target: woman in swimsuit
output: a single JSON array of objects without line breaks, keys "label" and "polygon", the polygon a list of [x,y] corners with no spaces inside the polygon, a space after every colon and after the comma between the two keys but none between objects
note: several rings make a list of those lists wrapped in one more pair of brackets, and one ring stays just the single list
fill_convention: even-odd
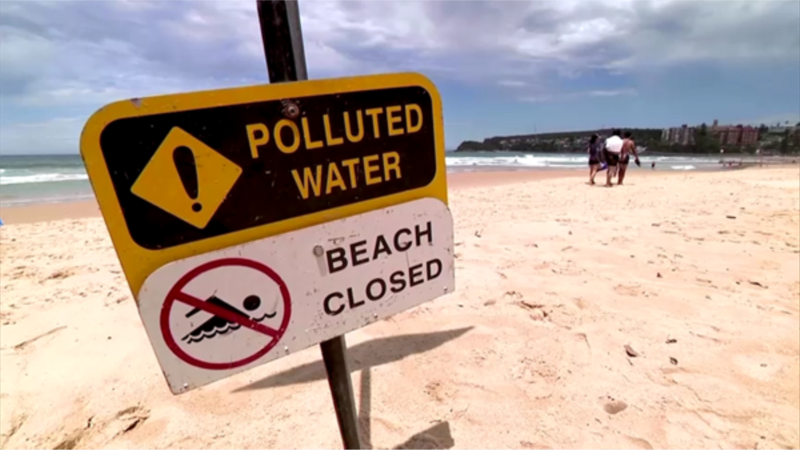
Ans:
[{"label": "woman in swimsuit", "polygon": [[594,179],[600,168],[601,164],[601,152],[602,148],[600,143],[598,142],[599,138],[598,134],[593,134],[590,139],[588,147],[587,152],[589,156],[590,178],[590,184],[594,185],[595,183]]}]

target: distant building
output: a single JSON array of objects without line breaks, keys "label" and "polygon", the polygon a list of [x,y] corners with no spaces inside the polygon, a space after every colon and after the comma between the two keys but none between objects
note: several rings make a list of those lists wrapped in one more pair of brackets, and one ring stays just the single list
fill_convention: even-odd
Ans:
[{"label": "distant building", "polygon": [[748,126],[742,128],[741,141],[742,145],[757,145],[759,138],[759,132],[758,128]]},{"label": "distant building", "polygon": [[709,130],[712,135],[717,136],[721,145],[735,146],[754,145],[758,144],[759,132],[758,128],[750,126],[744,126],[740,124],[736,125],[719,125],[717,120],[715,119],[712,126]]},{"label": "distant building", "polygon": [[[712,125],[708,129],[709,134],[718,138],[720,145],[725,146],[738,146],[757,145],[759,141],[759,129],[751,126],[737,125],[719,125],[718,120],[715,119]],[[680,127],[667,128],[662,131],[662,141],[674,144],[683,145],[692,145],[696,142],[694,138],[697,127],[691,127],[684,124]]]},{"label": "distant building", "polygon": [[695,127],[690,127],[685,124],[680,127],[673,127],[662,130],[662,141],[674,144],[685,145],[689,145],[694,144]]},{"label": "distant building", "polygon": [[787,130],[791,133],[799,129],[800,127],[793,126],[787,125],[781,125],[780,124],[773,126],[767,128],[767,134],[772,135],[784,135]]}]

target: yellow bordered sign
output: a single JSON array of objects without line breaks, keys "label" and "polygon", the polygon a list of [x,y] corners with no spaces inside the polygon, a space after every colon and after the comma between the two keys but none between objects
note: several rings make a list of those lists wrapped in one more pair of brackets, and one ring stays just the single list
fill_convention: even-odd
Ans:
[{"label": "yellow bordered sign", "polygon": [[434,197],[447,203],[445,156],[441,98],[432,82],[420,74],[404,73],[266,85],[160,96],[115,102],[100,109],[88,121],[81,136],[81,152],[92,185],[124,271],[135,297],[146,277],[160,266],[175,260],[421,198]]}]

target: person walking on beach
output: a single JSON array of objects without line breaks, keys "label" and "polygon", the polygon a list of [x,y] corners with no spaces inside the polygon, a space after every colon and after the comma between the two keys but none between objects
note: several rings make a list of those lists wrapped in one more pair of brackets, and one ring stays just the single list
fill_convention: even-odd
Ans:
[{"label": "person walking on beach", "polygon": [[611,181],[613,176],[615,176],[620,157],[620,153],[622,152],[623,141],[621,137],[620,138],[621,130],[615,129],[610,137],[605,140],[603,156],[608,167],[606,187],[611,187],[613,186]]},{"label": "person walking on beach", "polygon": [[600,168],[602,155],[601,156],[602,146],[599,140],[599,135],[593,134],[590,139],[587,151],[589,156],[590,178],[590,184],[594,186],[595,182],[594,179]]},{"label": "person walking on beach", "polygon": [[617,184],[622,186],[630,159],[631,152],[634,156],[635,162],[639,167],[640,161],[636,149],[636,145],[631,132],[627,131],[624,135],[623,143],[620,156],[618,177]]}]

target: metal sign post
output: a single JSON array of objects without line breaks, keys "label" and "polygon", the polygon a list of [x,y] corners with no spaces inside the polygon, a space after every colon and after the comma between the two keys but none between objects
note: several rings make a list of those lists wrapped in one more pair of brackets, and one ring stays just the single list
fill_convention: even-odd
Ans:
[{"label": "metal sign post", "polygon": [[[290,0],[256,0],[259,21],[270,83],[301,81],[308,79],[303,43],[298,2]],[[361,449],[359,438],[356,407],[349,368],[347,362],[347,350],[344,335],[320,343],[320,347],[328,378],[330,388],[341,436],[345,449]]]}]

